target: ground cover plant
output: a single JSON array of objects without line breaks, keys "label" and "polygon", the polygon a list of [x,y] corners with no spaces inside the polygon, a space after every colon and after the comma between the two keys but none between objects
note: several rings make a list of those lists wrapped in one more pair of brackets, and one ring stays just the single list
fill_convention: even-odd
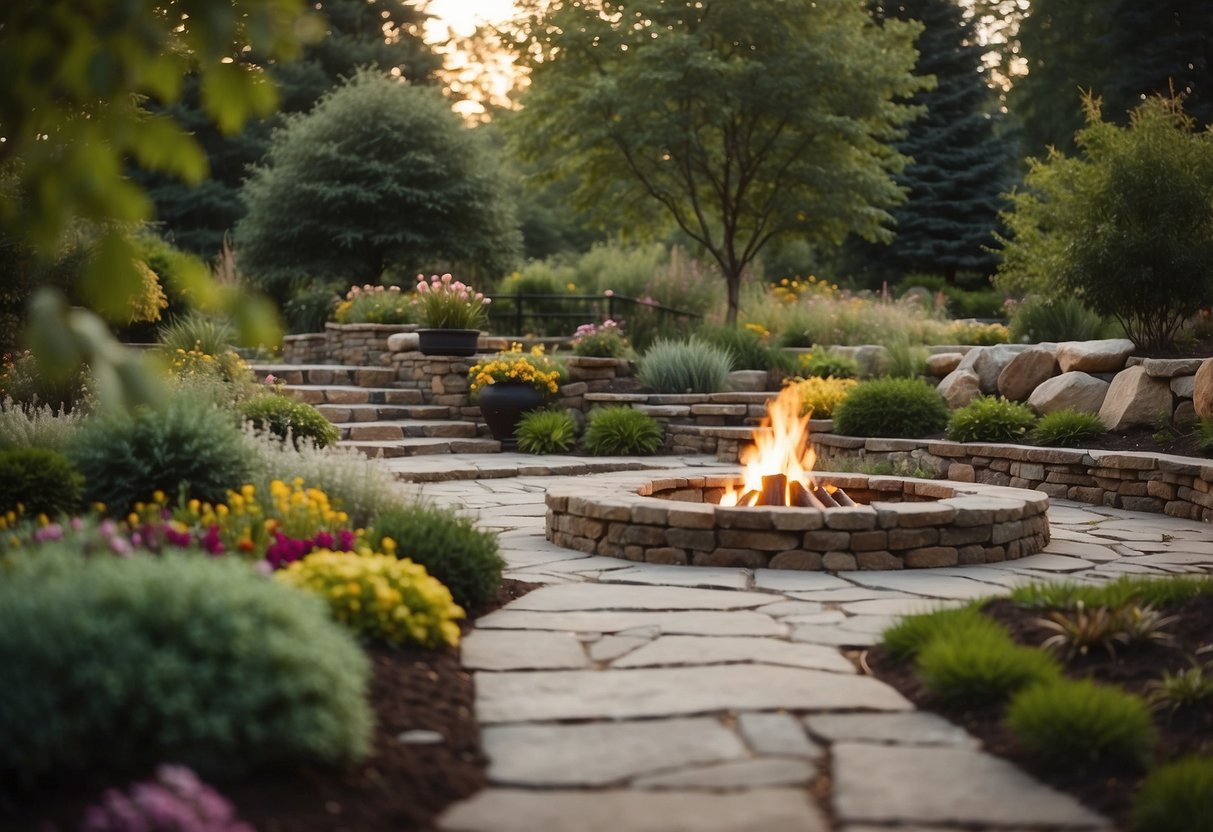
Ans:
[{"label": "ground cover plant", "polygon": [[962,442],[1010,442],[1023,441],[1036,423],[1036,415],[1027,405],[1009,401],[1005,397],[980,396],[967,405],[953,412],[948,420],[947,435],[950,440]]},{"label": "ground cover plant", "polygon": [[581,445],[587,454],[599,456],[620,455],[652,455],[660,449],[664,440],[664,431],[660,423],[650,415],[626,406],[612,406],[591,411]]}]

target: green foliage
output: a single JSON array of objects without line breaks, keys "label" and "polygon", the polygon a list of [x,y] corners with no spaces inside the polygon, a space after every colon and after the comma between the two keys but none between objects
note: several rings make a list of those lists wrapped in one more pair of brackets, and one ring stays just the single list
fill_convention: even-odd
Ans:
[{"label": "green foliage", "polygon": [[887,358],[882,368],[884,375],[894,378],[914,379],[926,374],[928,353],[926,347],[911,344],[907,339],[895,339],[885,346]]},{"label": "green foliage", "polygon": [[1157,710],[1162,709],[1178,710],[1188,707],[1201,706],[1213,701],[1213,666],[1198,663],[1175,674],[1164,671],[1162,678],[1148,683],[1150,705]]},{"label": "green foliage", "polygon": [[339,430],[313,406],[279,394],[265,394],[249,400],[240,408],[244,419],[260,431],[267,431],[284,440],[290,438],[295,445],[305,441],[323,448],[334,443],[340,438]]},{"label": "green foliage", "polygon": [[1003,397],[979,396],[969,404],[952,413],[947,426],[947,435],[950,440],[961,442],[1021,442],[1036,423],[1036,415],[1026,404],[1011,402]]},{"label": "green foliage", "polygon": [[338,289],[332,285],[319,284],[303,287],[294,292],[282,305],[282,310],[289,333],[309,333],[324,332],[324,323],[330,319],[340,301]]},{"label": "green foliage", "polygon": [[798,362],[797,371],[801,376],[808,377],[851,379],[859,378],[860,366],[855,359],[834,353],[824,348],[815,348],[810,352],[801,355]]},{"label": "green foliage", "polygon": [[[51,545],[31,559],[32,567],[12,569],[0,585],[0,675],[0,767],[6,782],[29,781],[46,775],[98,766],[112,771],[172,759],[204,771],[226,775],[252,768],[305,764],[339,764],[365,755],[373,717],[364,699],[369,664],[355,643],[330,621],[318,602],[265,579],[239,559],[214,559],[189,554],[119,559],[101,555],[87,558]],[[36,564],[64,558],[63,568],[49,569]]]},{"label": "green foliage", "polygon": [[945,338],[950,343],[965,345],[989,346],[1008,342],[1011,338],[1011,333],[1007,327],[999,323],[991,323],[985,324],[967,321],[955,321],[945,329]]},{"label": "green foliage", "polygon": [[929,385],[920,379],[906,379],[888,378],[863,382],[850,393],[834,413],[835,429],[839,434],[857,436],[919,437],[942,431],[947,426],[948,412],[946,401]]},{"label": "green foliage", "polygon": [[1151,607],[1126,604],[1117,608],[1097,607],[1089,609],[1081,601],[1076,603],[1073,612],[1053,611],[1046,618],[1035,621],[1038,625],[1055,633],[1041,645],[1047,648],[1055,648],[1069,659],[1087,654],[1091,647],[1102,647],[1113,659],[1116,655],[1116,645],[1136,646],[1150,641],[1163,642],[1172,640],[1172,636],[1163,629],[1175,620],[1173,616],[1164,616]]},{"label": "green foliage", "polygon": [[1056,678],[1060,671],[1057,662],[1047,651],[1016,645],[1003,630],[982,628],[942,635],[927,643],[917,656],[916,669],[926,689],[945,700],[960,705],[986,705],[1004,701],[1023,688]]},{"label": "green foliage", "polygon": [[599,324],[585,324],[578,327],[571,342],[572,350],[575,356],[610,358],[621,358],[630,354],[631,346],[622,328],[614,320],[608,319]]},{"label": "green foliage", "polygon": [[1213,456],[1213,419],[1207,418],[1200,418],[1197,423],[1197,438],[1198,446],[1203,454],[1207,456]]},{"label": "green foliage", "polygon": [[60,413],[47,406],[21,406],[9,402],[0,404],[0,450],[12,448],[43,448],[56,451],[65,451],[82,424],[82,414],[77,411]]},{"label": "green foliage", "polygon": [[574,419],[571,414],[563,410],[537,410],[524,414],[515,432],[517,439],[518,449],[523,452],[537,454],[562,453],[567,451],[576,439],[577,427]]},{"label": "green foliage", "polygon": [[830,419],[838,405],[858,383],[854,379],[829,377],[825,378],[811,376],[804,379],[790,382],[789,386],[795,387],[801,402],[801,415],[810,414],[817,419]]},{"label": "green foliage", "polygon": [[1081,299],[1072,295],[1055,298],[1033,294],[1013,306],[1009,327],[1011,340],[1018,343],[1035,343],[1074,340],[1094,340],[1106,337],[1110,334],[1109,324],[1103,317],[1087,308]]},{"label": "green foliage", "polygon": [[368,323],[381,324],[402,324],[416,322],[416,311],[412,303],[413,293],[403,293],[399,286],[373,286],[368,284],[361,287],[351,287],[345,298],[334,310],[333,317],[336,322],[342,324]]},{"label": "green foliage", "polygon": [[492,599],[500,585],[504,561],[499,554],[497,537],[493,533],[477,529],[471,521],[447,509],[420,504],[389,509],[375,519],[368,536],[375,548],[382,551],[384,537],[395,542],[397,556],[423,565],[430,574],[449,588],[455,602],[468,609],[478,608]]},{"label": "green foliage", "polygon": [[217,356],[229,351],[235,342],[235,331],[229,322],[225,319],[195,312],[191,312],[175,319],[159,331],[159,339],[166,351],[173,352],[180,349],[186,352],[196,350],[208,355]]},{"label": "green foliage", "polygon": [[916,657],[926,646],[938,638],[954,634],[966,637],[972,634],[984,632],[1001,633],[999,626],[991,619],[983,615],[977,605],[972,604],[961,607],[941,609],[933,612],[904,617],[882,633],[881,645],[896,659],[904,660]]},{"label": "green foliage", "polygon": [[585,452],[596,456],[619,455],[625,456],[638,455],[652,455],[660,449],[664,440],[664,431],[660,423],[650,415],[625,406],[613,406],[591,411],[582,442]]},{"label": "green foliage", "polygon": [[1076,135],[1081,157],[1066,157],[1055,152],[1045,161],[1032,161],[1023,191],[1012,194],[1013,210],[1004,214],[1011,239],[1001,239],[1004,257],[998,280],[1001,287],[1050,290],[1055,296],[1076,296],[1096,312],[1115,318],[1138,347],[1154,349],[1168,346],[1183,324],[1213,293],[1213,277],[1204,266],[1213,256],[1213,203],[1207,196],[1213,185],[1213,133],[1194,132],[1195,124],[1176,99],[1149,98],[1132,112],[1129,125],[1123,129],[1103,120],[1098,101],[1086,101],[1087,126]]},{"label": "green foliage", "polygon": [[495,300],[491,311],[499,327],[508,327],[511,333],[518,329],[518,300],[510,296],[518,294],[549,296],[554,297],[528,298],[521,301],[523,311],[521,328],[516,335],[560,336],[568,334],[569,322],[562,316],[586,309],[581,304],[561,299],[564,295],[576,293],[576,272],[572,267],[555,262],[535,261],[525,265],[520,271],[512,272],[497,284]]},{"label": "green foliage", "polygon": [[750,329],[734,326],[708,324],[697,329],[696,337],[702,341],[725,350],[732,356],[732,368],[738,370],[754,370],[773,371],[790,375],[797,368],[797,359],[791,354],[771,344],[768,338],[764,338]]},{"label": "green foliage", "polygon": [[82,482],[81,476],[61,452],[40,448],[12,448],[0,451],[0,516],[23,505],[25,515],[34,516],[44,513],[52,517],[78,509]]},{"label": "green foliage", "polygon": [[66,413],[87,403],[92,378],[87,367],[81,367],[63,377],[54,377],[39,360],[28,352],[14,357],[6,355],[0,361],[0,400],[10,401],[17,406],[27,408],[45,406],[56,412]]},{"label": "green foliage", "polygon": [[123,516],[134,502],[147,500],[157,489],[174,496],[182,493],[209,503],[223,502],[227,490],[242,483],[249,470],[239,429],[230,415],[189,397],[177,397],[156,409],[102,413],[87,422],[68,449],[68,456],[85,478],[84,494],[88,502],[104,502],[111,512]]},{"label": "green foliage", "polygon": [[1135,832],[1213,832],[1213,757],[1188,756],[1159,767],[1150,773],[1139,788],[1133,803],[1131,829]]},{"label": "green foliage", "polygon": [[693,337],[687,341],[657,340],[638,361],[636,377],[641,383],[659,393],[709,393],[722,391],[726,388],[728,374],[733,368],[733,356],[726,350]]},{"label": "green foliage", "polygon": [[1041,761],[1056,767],[1071,767],[1091,763],[1109,762],[1144,767],[1152,755],[1156,735],[1149,709],[1143,700],[1118,688],[1098,685],[1088,680],[1057,679],[1021,691],[1012,698],[1007,711],[1006,723],[1020,744]]},{"label": "green foliage", "polygon": [[1107,432],[1107,428],[1097,414],[1082,412],[1069,408],[1040,416],[1031,435],[1032,442],[1039,445],[1061,447],[1077,447],[1085,442],[1096,439]]},{"label": "green foliage", "polygon": [[1081,584],[1067,581],[1032,584],[1015,588],[1011,593],[1011,599],[1024,607],[1042,609],[1071,609],[1081,603],[1088,608],[1106,607],[1120,609],[1133,604],[1167,609],[1196,596],[1213,595],[1213,577],[1175,576],[1162,579],[1137,576],[1124,576],[1100,585]]}]

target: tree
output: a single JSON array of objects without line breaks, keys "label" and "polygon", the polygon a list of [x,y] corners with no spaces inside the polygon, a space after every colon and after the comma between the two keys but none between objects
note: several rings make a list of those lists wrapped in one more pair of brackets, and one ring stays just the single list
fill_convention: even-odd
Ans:
[{"label": "tree", "polygon": [[497,274],[511,267],[519,247],[518,232],[497,159],[487,144],[454,114],[438,89],[412,86],[367,69],[325,97],[309,114],[292,116],[275,135],[265,165],[255,168],[242,193],[248,212],[235,231],[240,267],[279,298],[310,282],[375,282],[386,272],[402,274],[441,262],[453,262]]},{"label": "tree", "polygon": [[879,28],[854,0],[677,0],[589,0],[551,5],[528,0],[529,14],[517,24],[516,43],[532,78],[514,126],[525,155],[546,160],[550,177],[576,180],[575,205],[644,228],[659,214],[671,220],[716,259],[728,285],[728,321],[736,321],[742,273],[770,240],[782,237],[840,241],[849,232],[887,240],[888,209],[902,198],[891,177],[906,160],[886,144],[915,112],[896,98],[911,95],[925,83],[911,75],[916,25],[894,20]]},{"label": "tree", "polygon": [[1075,138],[1082,154],[1072,158],[1054,150],[1045,161],[1031,160],[1024,190],[1012,194],[1012,209],[1003,215],[1011,234],[1003,240],[1003,260],[995,283],[1006,290],[1078,298],[1095,311],[1116,318],[1139,348],[1154,349],[1168,346],[1182,323],[1213,296],[1213,176],[1213,133],[1195,130],[1178,99],[1151,97],[1131,113],[1127,128],[1103,120],[1098,100],[1087,98],[1085,104],[1087,124]]}]

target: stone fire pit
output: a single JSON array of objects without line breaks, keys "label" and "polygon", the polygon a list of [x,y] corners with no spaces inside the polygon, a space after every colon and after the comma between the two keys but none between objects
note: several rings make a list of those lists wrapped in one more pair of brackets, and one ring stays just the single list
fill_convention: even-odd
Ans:
[{"label": "stone fire pit", "polygon": [[740,476],[639,472],[632,478],[586,478],[548,490],[546,537],[558,545],[593,554],[649,563],[756,568],[841,571],[937,567],[996,562],[1035,554],[1049,541],[1048,496],[1040,492],[980,484],[847,474],[815,473],[817,482],[842,488],[858,503],[855,507],[825,509],[790,507],[724,507],[716,504],[729,486],[740,486]]}]

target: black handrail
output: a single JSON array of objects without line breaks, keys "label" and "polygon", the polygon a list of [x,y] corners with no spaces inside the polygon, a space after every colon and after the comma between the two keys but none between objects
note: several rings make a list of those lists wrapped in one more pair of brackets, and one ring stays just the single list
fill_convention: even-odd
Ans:
[{"label": "black handrail", "polygon": [[[523,293],[517,292],[512,294],[490,295],[492,303],[489,307],[490,321],[510,322],[513,326],[515,334],[524,334],[527,319],[538,321],[549,319],[576,319],[581,323],[598,323],[609,319],[618,320],[626,308],[654,310],[663,316],[702,318],[701,314],[627,296],[610,293],[591,295]],[[510,306],[509,311],[503,311],[504,306]]]}]

